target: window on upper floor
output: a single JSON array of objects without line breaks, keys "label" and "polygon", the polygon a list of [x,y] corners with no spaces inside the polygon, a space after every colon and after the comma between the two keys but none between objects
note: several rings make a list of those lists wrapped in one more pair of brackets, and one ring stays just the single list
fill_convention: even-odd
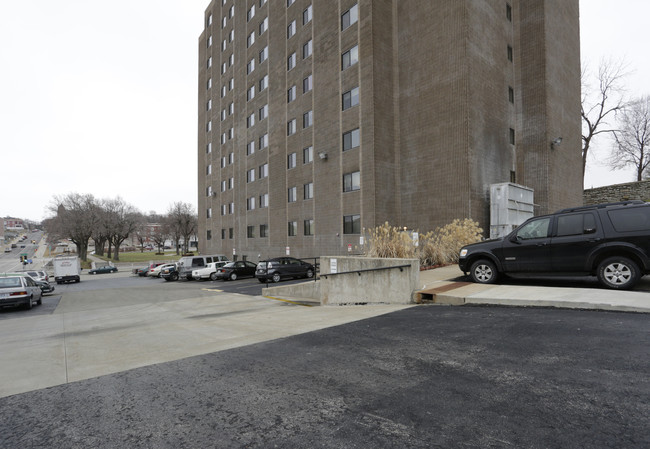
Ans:
[{"label": "window on upper floor", "polygon": [[303,93],[305,93],[311,91],[313,87],[312,79],[312,75],[310,74],[305,78],[303,80]]},{"label": "window on upper floor", "polygon": [[310,4],[303,12],[303,26],[312,20],[312,5]]},{"label": "window on upper floor", "polygon": [[310,110],[303,114],[303,128],[307,128],[312,126],[313,124],[313,111]]},{"label": "window on upper floor", "polygon": [[293,69],[296,65],[296,54],[295,52],[291,54],[287,60],[287,70],[289,70]]},{"label": "window on upper floor", "polygon": [[255,68],[255,58],[254,58],[250,60],[247,65],[247,74],[249,74],[253,72]]},{"label": "window on upper floor", "polygon": [[264,105],[259,109],[259,117],[258,117],[260,121],[263,120],[268,117],[268,104]]},{"label": "window on upper floor", "polygon": [[288,222],[288,236],[296,236],[297,234],[297,221],[292,221]]},{"label": "window on upper floor", "polygon": [[268,28],[268,17],[267,17],[263,19],[259,26],[259,35],[262,35]]},{"label": "window on upper floor", "polygon": [[287,156],[287,168],[290,169],[295,168],[297,164],[297,156],[295,152],[291,153]]},{"label": "window on upper floor", "polygon": [[261,238],[265,238],[268,237],[268,225],[264,224],[261,224],[259,230],[260,228],[260,236]]},{"label": "window on upper floor", "polygon": [[265,46],[259,53],[259,62],[261,63],[265,61],[268,57],[269,52],[268,50],[268,46]]},{"label": "window on upper floor", "polygon": [[268,177],[268,163],[263,163],[265,164],[260,165],[258,171],[258,178],[261,179]]},{"label": "window on upper floor", "polygon": [[310,236],[314,235],[314,220],[312,219],[308,219],[304,220],[304,235],[306,236]]},{"label": "window on upper floor", "polygon": [[508,98],[510,103],[514,103],[514,89],[511,87],[509,87],[508,90]]},{"label": "window on upper floor", "polygon": [[297,188],[295,187],[290,187],[292,188],[288,188],[288,201],[289,203],[296,202],[297,200]]},{"label": "window on upper floor", "polygon": [[314,195],[313,186],[313,182],[310,182],[303,185],[303,189],[304,199],[306,200],[313,199]]},{"label": "window on upper floor", "polygon": [[345,30],[358,21],[358,4],[356,4],[348,10],[342,14],[341,19],[341,30]]},{"label": "window on upper floor", "polygon": [[253,45],[255,41],[255,31],[254,31],[250,33],[247,38],[247,47],[249,47]]},{"label": "window on upper floor", "polygon": [[262,150],[268,147],[269,143],[268,136],[268,134],[263,134],[259,139],[259,149]]},{"label": "window on upper floor", "polygon": [[344,234],[361,234],[361,228],[360,215],[355,214],[353,215],[347,215],[343,217]]},{"label": "window on upper floor", "polygon": [[296,31],[296,21],[294,20],[288,25],[287,30],[287,37],[288,39],[295,35]]},{"label": "window on upper floor", "polygon": [[265,75],[264,77],[260,79],[259,84],[259,90],[260,92],[264,90],[268,87],[269,78],[268,75]]},{"label": "window on upper floor", "polygon": [[255,153],[255,140],[251,141],[247,144],[247,155],[250,155]]},{"label": "window on upper floor", "polygon": [[248,116],[247,119],[247,128],[250,128],[255,125],[255,114],[254,112]]},{"label": "window on upper floor", "polygon": [[303,164],[307,164],[313,162],[313,146],[310,146],[303,149]]},{"label": "window on upper floor", "polygon": [[358,45],[355,45],[354,47],[342,54],[342,70],[344,70],[351,66],[359,62],[358,53]]},{"label": "window on upper floor", "polygon": [[249,101],[255,97],[255,85],[254,85],[250,87],[249,88],[247,91],[247,101]]},{"label": "window on upper floor", "polygon": [[287,94],[287,102],[289,103],[295,100],[296,98],[296,87],[295,85],[288,89]]},{"label": "window on upper floor", "polygon": [[267,192],[266,194],[259,195],[259,206],[260,208],[264,208],[269,207],[269,196]]},{"label": "window on upper floor", "polygon": [[356,87],[345,93],[342,96],[342,110],[346,110],[350,108],[359,104],[359,89],[360,88]]},{"label": "window on upper floor", "polygon": [[360,190],[360,171],[349,173],[343,175],[343,191],[346,192]]},{"label": "window on upper floor", "polygon": [[255,5],[254,3],[248,11],[247,16],[247,21],[250,21],[255,15]]},{"label": "window on upper floor", "polygon": [[507,47],[507,57],[510,62],[513,62],[513,47],[509,45]]},{"label": "window on upper floor", "polygon": [[310,56],[311,56],[313,50],[312,41],[311,39],[303,45],[303,52],[302,54],[304,60]]},{"label": "window on upper floor", "polygon": [[251,183],[251,182],[255,181],[255,177],[256,169],[254,168],[247,170],[247,183]]},{"label": "window on upper floor", "polygon": [[506,17],[508,21],[512,22],[512,6],[508,3],[506,3]]},{"label": "window on upper floor", "polygon": [[343,133],[343,151],[349,150],[353,148],[359,147],[360,143],[360,132],[359,128]]},{"label": "window on upper floor", "polygon": [[297,130],[297,126],[296,119],[291,119],[287,124],[287,135],[289,136],[295,134]]}]

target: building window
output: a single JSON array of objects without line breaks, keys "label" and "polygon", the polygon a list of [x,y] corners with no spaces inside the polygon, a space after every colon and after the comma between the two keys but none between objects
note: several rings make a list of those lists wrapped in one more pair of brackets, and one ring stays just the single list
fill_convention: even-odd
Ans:
[{"label": "building window", "polygon": [[247,117],[247,128],[254,126],[255,122],[255,113],[253,113]]},{"label": "building window", "polygon": [[346,192],[360,190],[360,171],[349,173],[343,175],[343,191]]},{"label": "building window", "polygon": [[206,146],[206,152],[207,154],[211,153],[212,149],[212,145],[210,141]]},{"label": "building window", "polygon": [[234,152],[230,152],[232,153],[229,153],[228,158],[228,162],[229,164],[233,164],[234,162]]},{"label": "building window", "polygon": [[265,75],[259,82],[259,90],[260,92],[267,88],[269,79],[268,75]]},{"label": "building window", "polygon": [[230,202],[232,203],[229,203],[228,212],[230,215],[234,214],[234,202]]},{"label": "building window", "polygon": [[224,216],[226,215],[227,211],[227,207],[226,205],[222,205],[221,208],[221,215]]},{"label": "building window", "polygon": [[356,87],[345,93],[342,96],[342,110],[346,110],[350,108],[359,104],[359,89],[360,88]]},{"label": "building window", "polygon": [[253,238],[254,236],[254,226],[247,226],[247,238]]},{"label": "building window", "polygon": [[508,21],[512,22],[512,7],[510,4],[506,3],[506,17]]},{"label": "building window", "polygon": [[225,144],[226,140],[226,133],[224,132],[221,136],[221,143],[222,145]]},{"label": "building window", "polygon": [[224,16],[222,19],[222,29],[225,28],[227,22],[227,18]]},{"label": "building window", "polygon": [[508,90],[508,95],[509,101],[510,103],[514,103],[514,89],[511,87],[509,87]]},{"label": "building window", "polygon": [[228,65],[231,66],[234,64],[234,54],[231,54],[229,57],[228,61]]},{"label": "building window", "polygon": [[206,132],[210,132],[212,128],[211,120],[209,120],[206,125]]},{"label": "building window", "polygon": [[295,1],[296,0],[287,0],[287,7],[291,6]]},{"label": "building window", "polygon": [[234,112],[234,102],[231,102],[229,105],[228,111],[229,115],[232,115]]},{"label": "building window", "polygon": [[226,50],[227,46],[227,42],[225,38],[222,42],[222,47],[221,45],[222,52]]},{"label": "building window", "polygon": [[264,224],[262,225],[260,225],[260,237],[264,238],[268,237],[268,225]]},{"label": "building window", "polygon": [[263,120],[268,117],[268,104],[263,106],[259,109],[259,119],[260,121]]},{"label": "building window", "polygon": [[267,59],[268,57],[268,46],[266,46],[260,51],[259,56],[259,62],[261,63]]},{"label": "building window", "polygon": [[268,147],[268,134],[265,134],[259,138],[259,148],[260,150],[264,149]]},{"label": "building window", "polygon": [[305,93],[311,91],[313,87],[312,80],[312,76],[311,74],[304,78],[303,81],[303,93]]},{"label": "building window", "polygon": [[260,7],[264,5],[267,1],[268,0],[260,0]]},{"label": "building window", "polygon": [[226,109],[223,109],[221,112],[221,121],[224,121],[226,118],[226,113],[227,113]]},{"label": "building window", "polygon": [[259,179],[262,179],[268,177],[268,163],[265,163],[261,165],[260,164],[258,172],[259,174]]},{"label": "building window", "polygon": [[511,145],[515,145],[515,130],[511,128],[509,130],[509,142]]},{"label": "building window", "polygon": [[207,81],[206,86],[206,90],[207,90],[211,89],[212,85],[212,80],[210,77]]},{"label": "building window", "polygon": [[247,74],[249,74],[253,72],[255,68],[255,58],[254,58],[250,60],[247,65]]},{"label": "building window", "polygon": [[206,27],[210,26],[212,23],[212,14],[209,14],[206,21]]},{"label": "building window", "polygon": [[251,155],[255,153],[255,141],[252,141],[247,144],[247,155]]},{"label": "building window", "polygon": [[229,239],[233,239],[234,234],[234,230],[233,228],[229,228],[228,232],[229,234]]},{"label": "building window", "polygon": [[304,184],[304,199],[306,200],[313,199],[313,182],[309,182],[311,183]]},{"label": "building window", "polygon": [[360,132],[359,128],[352,130],[347,132],[343,134],[343,152],[359,146],[360,144]]},{"label": "building window", "polygon": [[228,189],[232,190],[234,187],[234,179],[232,176],[230,179],[229,177],[228,184]]},{"label": "building window", "polygon": [[287,92],[287,102],[289,103],[295,100],[296,98],[296,87],[294,84]]},{"label": "building window", "polygon": [[516,183],[516,172],[514,171],[510,171],[510,182],[512,183]]},{"label": "building window", "polygon": [[304,235],[306,236],[310,236],[314,235],[314,220],[312,219],[306,219],[308,220],[304,220]]},{"label": "building window", "polygon": [[230,9],[229,10],[229,18],[232,18],[234,15],[234,5],[231,5]]},{"label": "building window", "polygon": [[224,156],[222,157],[221,158],[221,168],[224,168],[226,165],[227,160],[225,156]]},{"label": "building window", "polygon": [[296,31],[296,21],[294,20],[288,25],[287,30],[287,37],[288,39],[295,35]]},{"label": "building window", "polygon": [[221,74],[225,74],[227,67],[227,66],[226,62],[223,62],[222,67]]},{"label": "building window", "polygon": [[341,19],[341,31],[346,29],[358,21],[358,6],[356,3],[354,6],[344,13],[342,14]]},{"label": "building window", "polygon": [[206,218],[212,218],[212,209],[210,208],[209,207],[206,211]]},{"label": "building window", "polygon": [[287,168],[290,169],[295,168],[297,164],[296,162],[297,160],[297,156],[295,152],[290,154],[289,154],[287,158]]},{"label": "building window", "polygon": [[226,230],[227,229],[223,228],[221,230],[221,238],[223,241],[226,237]]},{"label": "building window", "polygon": [[296,54],[294,51],[287,60],[287,70],[290,70],[294,68],[296,64]]},{"label": "building window", "polygon": [[213,40],[212,35],[210,35],[207,40],[207,46],[208,48],[212,46],[212,44]]},{"label": "building window", "polygon": [[233,138],[234,134],[234,129],[232,128],[231,127],[228,131],[228,139],[231,140]]},{"label": "building window", "polygon": [[207,111],[211,110],[212,106],[212,103],[210,98],[206,104],[206,109]]},{"label": "building window", "polygon": [[310,146],[303,149],[303,164],[305,164],[313,162],[313,146]]},{"label": "building window", "polygon": [[507,57],[510,62],[513,62],[513,50],[512,46],[508,45],[507,48]]},{"label": "building window", "polygon": [[290,221],[292,222],[288,222],[288,236],[296,236],[297,234],[297,222],[295,221]]},{"label": "building window", "polygon": [[247,16],[247,21],[250,21],[255,15],[255,6],[254,3],[248,11]]},{"label": "building window", "polygon": [[260,23],[259,28],[259,35],[262,35],[268,28],[268,17],[267,17]]},{"label": "building window", "polygon": [[247,39],[247,47],[249,47],[253,45],[255,41],[255,33],[254,31],[250,33]]},{"label": "building window", "polygon": [[288,136],[292,135],[296,133],[296,129],[297,125],[296,123],[296,119],[291,119],[287,124],[287,134]]},{"label": "building window", "polygon": [[207,230],[206,233],[206,240],[211,240],[212,236],[211,230]]},{"label": "building window", "polygon": [[212,186],[208,186],[206,189],[206,196],[208,197],[212,196]]},{"label": "building window", "polygon": [[360,215],[347,215],[343,217],[343,222],[344,228],[343,230],[344,234],[360,234],[361,229],[360,222]]},{"label": "building window", "polygon": [[312,5],[309,5],[303,12],[303,26],[312,20]]},{"label": "building window", "polygon": [[254,210],[255,208],[255,197],[251,197],[247,199],[247,210]]},{"label": "building window", "polygon": [[255,181],[255,172],[256,172],[255,168],[254,168],[247,170],[247,183],[251,183],[251,182]]},{"label": "building window", "polygon": [[212,65],[212,57],[209,57],[207,61],[207,68],[210,68]]},{"label": "building window", "polygon": [[212,173],[212,164],[208,164],[206,167],[206,175],[211,175]]},{"label": "building window", "polygon": [[225,192],[227,188],[227,182],[228,181],[224,180],[222,181],[221,182],[221,192]]},{"label": "building window", "polygon": [[250,87],[247,92],[247,100],[249,101],[255,97],[255,85],[254,85]]},{"label": "building window", "polygon": [[357,63],[358,63],[358,45],[356,45],[342,55],[342,71],[349,67]]},{"label": "building window", "polygon": [[229,81],[228,89],[231,90],[234,88],[234,78],[231,78]]},{"label": "building window", "polygon": [[303,129],[310,127],[313,125],[313,111],[309,111],[303,114]]},{"label": "building window", "polygon": [[262,208],[267,208],[269,205],[269,197],[267,192],[266,194],[259,195],[259,207]]},{"label": "building window", "polygon": [[288,201],[289,203],[296,202],[297,200],[297,189],[296,187],[292,187],[288,189]]},{"label": "building window", "polygon": [[311,39],[303,45],[303,52],[302,56],[304,60],[305,59],[312,55],[313,48],[312,41]]}]

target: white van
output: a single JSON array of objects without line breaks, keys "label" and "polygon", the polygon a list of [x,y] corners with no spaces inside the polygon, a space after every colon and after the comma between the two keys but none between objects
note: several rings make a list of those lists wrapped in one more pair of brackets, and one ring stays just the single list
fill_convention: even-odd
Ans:
[{"label": "white van", "polygon": [[214,262],[222,262],[220,261],[228,262],[229,260],[226,255],[220,254],[215,255],[202,255],[181,257],[178,264],[179,278],[185,278],[188,280],[192,280],[192,271],[204,267],[209,263]]}]

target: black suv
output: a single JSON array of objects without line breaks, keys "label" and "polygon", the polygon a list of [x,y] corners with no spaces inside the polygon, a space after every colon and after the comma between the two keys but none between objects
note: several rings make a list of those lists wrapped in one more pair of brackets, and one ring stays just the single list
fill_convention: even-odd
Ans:
[{"label": "black suv", "polygon": [[313,264],[291,257],[279,257],[264,261],[260,261],[257,266],[255,276],[261,283],[265,283],[270,280],[276,283],[285,278],[312,278],[315,272]]},{"label": "black suv", "polygon": [[529,219],[504,238],[477,243],[463,247],[460,252],[459,267],[465,274],[469,273],[474,282],[487,284],[495,282],[500,274],[596,275],[603,286],[615,289],[630,289],[645,274],[650,274],[650,204],[642,201],[627,201],[564,209],[553,214]]}]

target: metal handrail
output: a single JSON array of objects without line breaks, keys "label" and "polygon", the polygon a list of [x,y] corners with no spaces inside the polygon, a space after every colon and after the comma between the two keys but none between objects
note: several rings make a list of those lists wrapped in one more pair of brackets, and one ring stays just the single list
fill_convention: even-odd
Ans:
[{"label": "metal handrail", "polygon": [[320,272],[320,278],[327,278],[327,276],[334,276],[346,274],[357,273],[360,277],[362,272],[366,272],[379,271],[393,269],[398,269],[402,272],[404,268],[409,268],[413,266],[409,264],[393,266],[366,269],[354,270],[344,272],[330,273],[324,274]]}]

